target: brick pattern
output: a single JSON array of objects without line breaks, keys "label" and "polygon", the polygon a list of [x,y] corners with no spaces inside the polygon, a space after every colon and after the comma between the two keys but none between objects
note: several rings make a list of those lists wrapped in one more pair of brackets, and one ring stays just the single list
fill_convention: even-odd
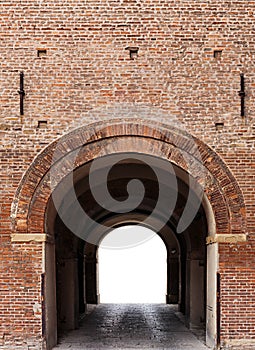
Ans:
[{"label": "brick pattern", "polygon": [[[233,175],[231,189],[222,185],[224,192],[239,193],[239,187],[245,201],[248,239],[247,243],[220,246],[220,270],[222,278],[222,338],[226,340],[243,338],[254,339],[255,316],[254,305],[255,256],[254,251],[255,242],[254,227],[255,166],[254,137],[255,85],[254,53],[255,47],[254,24],[255,1],[237,1],[159,0],[88,1],[74,0],[23,0],[19,2],[4,0],[0,2],[0,35],[1,39],[0,76],[0,214],[1,251],[0,258],[1,293],[0,314],[0,343],[10,345],[13,337],[22,342],[25,337],[32,340],[41,336],[41,323],[33,308],[40,300],[42,243],[10,244],[10,235],[12,231],[11,208],[16,191],[24,173],[38,153],[58,137],[78,126],[107,118],[107,108],[116,105],[119,115],[125,106],[145,104],[169,112],[168,124],[174,115],[187,130],[219,154]],[[24,116],[19,115],[19,71],[24,71],[25,85]],[[238,93],[240,86],[240,73],[244,73],[246,93],[245,103],[245,118],[240,118],[240,100]],[[233,213],[231,229],[237,233],[243,225],[243,214],[237,217]],[[130,46],[139,47],[138,56],[132,61],[126,48]],[[46,56],[38,57],[38,50],[46,50]],[[222,51],[220,57],[215,57],[214,51]],[[157,116],[158,120],[164,119],[159,112]],[[244,203],[238,203],[238,211]],[[243,197],[239,194],[233,200]]]},{"label": "brick pattern", "polygon": [[41,297],[42,252],[42,248],[40,244],[30,243],[11,245],[9,236],[1,234],[1,259],[0,263],[1,273],[1,317],[0,330],[1,334],[0,347],[4,345],[8,346],[12,345],[14,336],[16,346],[28,344],[36,344],[40,343],[42,322],[41,317],[42,312],[41,307],[42,302]]},{"label": "brick pattern", "polygon": [[[82,148],[79,153],[71,170],[76,168],[100,155],[126,151],[133,152],[138,149],[141,153],[148,154],[148,147],[152,155],[160,155],[188,171],[202,184],[204,179],[208,178],[204,189],[213,207],[217,229],[217,233],[246,233],[244,203],[242,195],[234,178],[219,157],[200,141],[198,141],[197,150],[193,151],[195,139],[189,140],[177,130],[172,129],[171,133],[162,126],[147,123],[146,128],[142,126],[142,120],[137,121],[138,120],[118,121],[109,122],[107,127],[99,125],[93,125],[92,131],[87,127],[76,130],[58,141],[61,146],[61,152],[56,160],[53,154],[57,152],[55,143],[48,147],[31,165],[27,175],[22,182],[14,200],[16,204],[12,213],[14,231],[19,232],[44,232],[45,224],[45,209],[53,187],[49,185],[53,180],[56,187],[60,180],[70,173],[70,168],[63,167],[62,163],[58,164],[58,159],[64,157],[68,158],[70,153],[78,148]],[[192,159],[193,167],[189,166],[180,152],[184,152]],[[122,142],[120,136],[138,135],[138,139],[125,137]],[[93,135],[93,140],[97,141],[96,146],[88,146],[92,139],[89,135]],[[201,154],[201,159],[196,159],[197,153]],[[116,140],[111,148],[112,139]],[[84,140],[90,141],[84,145]],[[143,142],[142,136],[147,137]],[[52,177],[52,173],[57,174]]]}]

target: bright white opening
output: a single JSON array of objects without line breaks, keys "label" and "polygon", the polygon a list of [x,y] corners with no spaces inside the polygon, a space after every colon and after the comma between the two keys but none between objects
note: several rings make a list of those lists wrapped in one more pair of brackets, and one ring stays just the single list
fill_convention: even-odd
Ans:
[{"label": "bright white opening", "polygon": [[[128,225],[113,230],[103,239],[98,250],[99,272],[99,281],[100,303],[165,303],[165,299],[167,282],[167,255],[166,248],[161,238],[151,230],[145,227]],[[121,248],[117,249],[113,242],[119,241],[120,235],[124,237],[128,235],[131,248]],[[110,249],[113,245],[115,249]]]}]

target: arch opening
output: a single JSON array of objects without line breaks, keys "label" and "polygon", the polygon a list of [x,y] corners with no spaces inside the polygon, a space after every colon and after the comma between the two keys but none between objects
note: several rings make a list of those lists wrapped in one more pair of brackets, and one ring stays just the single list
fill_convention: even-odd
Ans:
[{"label": "arch opening", "polygon": [[[134,177],[144,183],[144,197],[140,204],[133,210],[125,212],[114,213],[106,209],[93,200],[88,177],[90,167],[88,163],[78,168],[73,177],[75,181],[74,185],[79,204],[95,220],[105,227],[98,230],[97,226],[87,225],[87,221],[80,221],[76,214],[77,203],[71,201],[68,191],[65,191],[62,200],[64,210],[61,217],[53,204],[49,202],[47,216],[48,230],[55,238],[56,269],[57,331],[59,335],[64,331],[74,329],[79,326],[79,319],[85,316],[87,305],[100,303],[99,272],[98,248],[113,228],[129,224],[134,224],[139,227],[145,223],[146,227],[155,231],[164,243],[167,252],[166,265],[166,290],[165,303],[177,305],[180,312],[184,313],[187,326],[205,329],[206,319],[207,281],[206,277],[207,269],[206,238],[208,231],[206,214],[202,202],[188,228],[181,233],[176,232],[176,228],[190,192],[196,187],[192,185],[192,179],[181,169],[173,165],[176,187],[171,180],[172,174],[167,173],[164,160],[144,155],[145,163],[140,161],[130,153],[124,161],[117,163],[108,178],[108,190],[117,200],[122,201],[127,198],[127,184]],[[152,162],[163,180],[161,184],[164,193],[169,193],[171,198],[175,200],[171,215],[166,211],[164,205],[159,209],[157,205],[159,187],[157,178],[145,162]],[[84,236],[74,234],[66,224],[73,214]],[[147,302],[145,295],[139,302]],[[106,163],[111,161],[107,155]],[[103,158],[102,168],[106,162]],[[96,185],[101,188],[101,182]],[[95,170],[101,172],[100,167]],[[194,199],[197,193],[193,192]],[[136,244],[142,243],[139,239]]]},{"label": "arch opening", "polygon": [[[167,286],[167,302],[178,304],[186,319],[187,324],[192,325],[192,320],[205,320],[207,344],[215,346],[220,338],[216,304],[217,286],[216,280],[218,265],[218,242],[224,242],[234,236],[236,241],[246,240],[246,216],[244,198],[236,180],[228,168],[216,153],[200,140],[177,128],[150,120],[127,118],[108,120],[104,123],[93,123],[74,130],[52,143],[38,155],[22,179],[13,200],[11,213],[13,234],[12,242],[34,239],[43,242],[43,256],[42,260],[43,274],[42,328],[47,350],[56,344],[58,329],[62,328],[57,320],[62,313],[56,312],[56,303],[64,309],[69,304],[69,311],[65,310],[63,320],[77,319],[89,303],[98,303],[97,268],[96,248],[102,237],[114,227],[128,223],[136,223],[146,222],[145,226],[154,229],[166,243],[168,253],[168,238],[172,237],[179,249],[180,258],[177,264],[167,263],[168,269],[176,271],[178,266],[179,283],[176,294],[176,286]],[[91,162],[99,158],[109,157],[123,152],[130,155],[130,159],[119,166],[116,173],[111,173],[109,187],[111,193],[117,200],[125,201],[128,192],[121,190],[133,176],[128,169],[133,169],[146,182],[144,198],[135,209],[130,210],[124,214],[120,212],[114,215],[96,202],[88,189],[88,174]],[[138,166],[132,157],[133,152],[145,158],[149,157],[159,160],[154,166],[162,171],[166,161],[173,165],[177,191],[176,204],[171,213],[163,207],[154,211],[157,191],[157,184],[153,175],[148,173],[143,166]],[[189,226],[180,234],[177,226],[188,198],[190,204],[195,203],[199,197],[201,204]],[[70,174],[78,201],[83,210],[89,209],[89,217],[98,223],[103,224],[104,230],[98,230],[80,218],[67,180]],[[67,223],[71,218],[77,223],[78,231],[74,236]],[[59,297],[59,293],[69,295],[71,302],[65,304]],[[203,189],[202,198],[195,194],[202,184]],[[171,186],[163,181],[163,189],[171,190]],[[57,193],[58,201],[52,201],[53,193]],[[196,308],[197,300],[202,300],[201,307]],[[58,157],[54,159],[55,150],[58,149]],[[58,215],[61,207],[64,218]],[[145,220],[153,211],[153,215],[149,220]],[[74,327],[77,322],[72,321],[70,326]],[[192,197],[186,197],[190,190]],[[198,282],[196,276],[203,276]],[[206,247],[205,239],[208,235],[208,239]],[[123,168],[124,163],[128,172]],[[200,310],[197,314],[193,310]],[[188,209],[193,209],[191,204]],[[100,192],[101,188],[96,184]]]},{"label": "arch opening", "polygon": [[[99,287],[100,303],[165,303],[166,299],[167,281],[167,253],[165,244],[159,236],[150,229],[137,225],[125,225],[113,230],[102,240],[98,250],[99,280]],[[118,249],[108,248],[115,245],[116,240],[121,241],[126,244],[126,239],[129,239],[130,247],[128,248],[120,246]],[[144,239],[144,242],[137,245],[137,239],[138,235],[140,240]]]}]

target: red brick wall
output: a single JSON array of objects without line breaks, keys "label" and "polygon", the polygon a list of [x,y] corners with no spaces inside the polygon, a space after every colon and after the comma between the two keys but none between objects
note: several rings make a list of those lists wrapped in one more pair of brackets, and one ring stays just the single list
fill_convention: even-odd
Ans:
[{"label": "red brick wall", "polygon": [[[41,243],[27,244],[23,247],[10,245],[11,222],[10,217],[11,203],[22,175],[38,152],[59,136],[64,134],[74,126],[98,119],[107,106],[132,103],[149,105],[169,111],[169,115],[177,117],[190,133],[201,139],[221,156],[235,177],[243,193],[246,205],[249,238],[246,244],[232,246],[220,245],[220,266],[222,278],[222,335],[223,339],[242,338],[255,338],[254,284],[255,278],[254,230],[255,162],[254,142],[255,80],[254,58],[255,42],[254,23],[255,1],[230,1],[136,0],[111,1],[51,0],[23,0],[19,2],[5,0],[0,2],[0,43],[1,47],[0,64],[0,175],[0,222],[1,244],[0,267],[1,271],[0,338],[4,344],[13,333],[22,340],[25,331],[27,337],[32,339],[40,334],[41,323],[33,312],[33,304],[40,302],[41,254]],[[25,71],[25,89],[24,116],[19,116],[19,71]],[[245,118],[240,117],[240,72],[245,74],[246,98]],[[139,46],[138,57],[130,61],[129,52],[124,49],[130,46]],[[47,55],[41,59],[37,57],[37,49],[47,49]],[[38,128],[38,121],[47,121],[47,128]],[[214,58],[214,50],[222,50],[221,58]],[[216,130],[215,123],[225,123],[221,130]],[[100,108],[100,113],[89,114],[96,108]]]}]

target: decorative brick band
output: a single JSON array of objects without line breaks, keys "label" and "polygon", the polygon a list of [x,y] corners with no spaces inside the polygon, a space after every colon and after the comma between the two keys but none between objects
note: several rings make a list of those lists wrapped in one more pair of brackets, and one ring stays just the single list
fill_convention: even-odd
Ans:
[{"label": "decorative brick band", "polygon": [[247,240],[247,235],[245,234],[218,234],[214,236],[208,236],[206,239],[206,243],[207,245],[217,243],[227,243],[231,244],[241,242],[246,242]]},{"label": "decorative brick band", "polygon": [[11,242],[16,243],[35,242],[47,242],[52,243],[52,239],[49,235],[45,234],[37,233],[28,233],[24,234],[18,233],[16,233],[11,235]]}]

